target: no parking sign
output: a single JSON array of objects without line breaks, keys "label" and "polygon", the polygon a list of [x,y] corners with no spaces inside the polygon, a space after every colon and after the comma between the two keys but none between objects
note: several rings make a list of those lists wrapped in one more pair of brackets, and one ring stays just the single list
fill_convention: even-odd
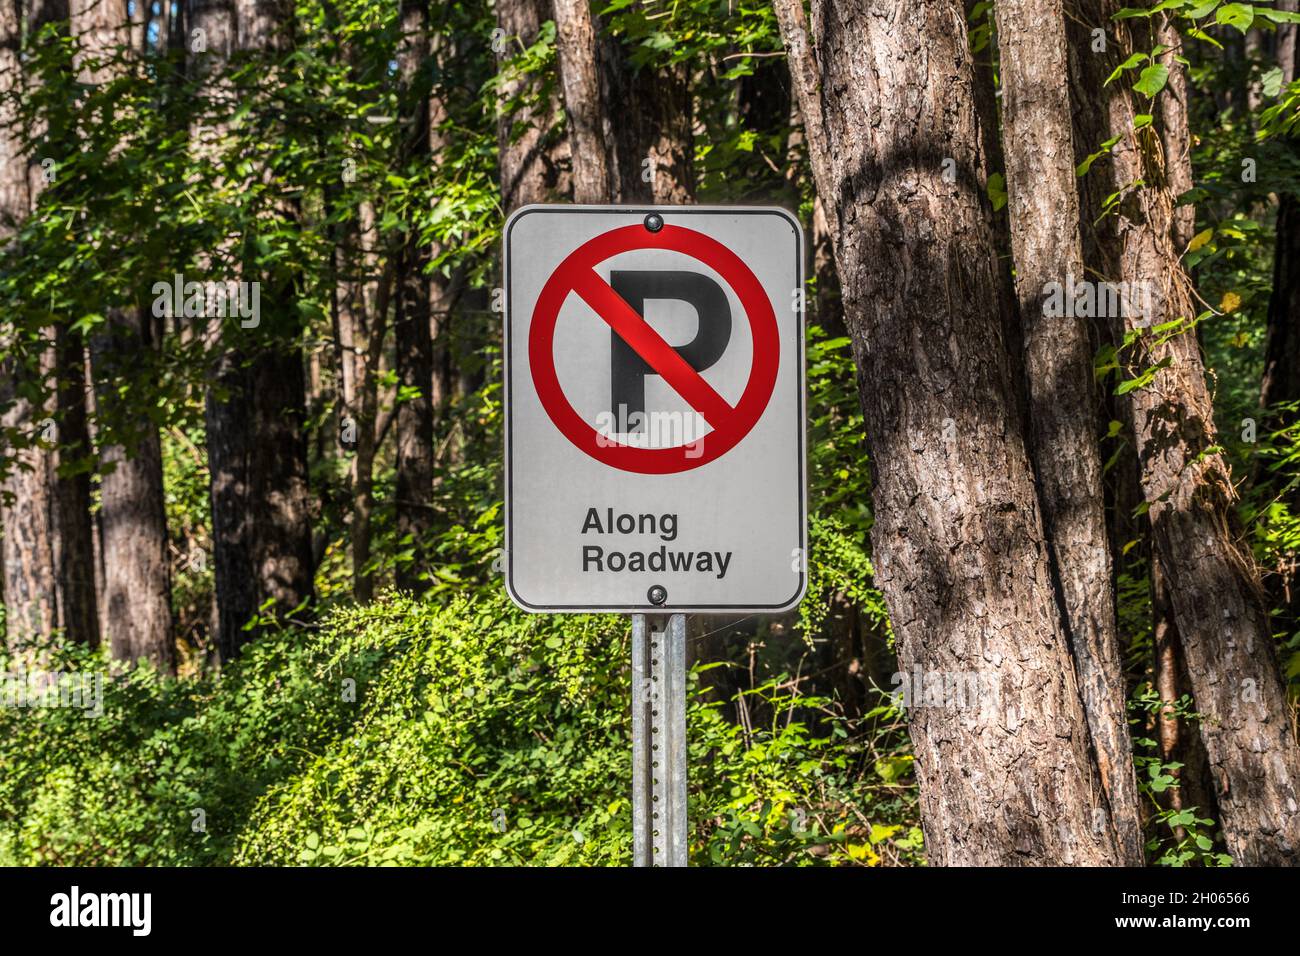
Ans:
[{"label": "no parking sign", "polygon": [[806,589],[806,499],[802,301],[802,231],[793,215],[776,208],[528,206],[513,214],[505,227],[506,351],[506,581],[516,603],[532,611],[713,612],[783,611],[797,604]]}]

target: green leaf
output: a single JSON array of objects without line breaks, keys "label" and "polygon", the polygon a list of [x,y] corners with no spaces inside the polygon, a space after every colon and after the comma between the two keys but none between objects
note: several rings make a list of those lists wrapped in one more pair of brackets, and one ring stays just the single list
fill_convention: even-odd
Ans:
[{"label": "green leaf", "polygon": [[1187,30],[1188,35],[1192,37],[1208,43],[1221,50],[1224,49],[1222,45],[1217,39],[1200,29],[1195,27],[1189,27]]},{"label": "green leaf", "polygon": [[1266,19],[1275,23],[1300,23],[1300,13],[1270,9],[1256,9],[1256,16]]},{"label": "green leaf", "polygon": [[1215,18],[1218,23],[1236,28],[1243,34],[1247,32],[1254,20],[1254,5],[1243,3],[1228,3],[1216,10]]},{"label": "green leaf", "polygon": [[1108,85],[1125,71],[1133,68],[1143,62],[1147,61],[1148,57],[1142,53],[1135,53],[1130,56],[1113,71],[1107,78],[1104,85]]},{"label": "green leaf", "polygon": [[1161,64],[1153,64],[1143,69],[1138,81],[1133,85],[1135,90],[1150,97],[1154,97],[1163,89],[1167,82],[1169,73],[1168,67]]},{"label": "green leaf", "polygon": [[987,191],[995,212],[1006,206],[1008,200],[1004,177],[999,173],[995,173],[988,176]]}]

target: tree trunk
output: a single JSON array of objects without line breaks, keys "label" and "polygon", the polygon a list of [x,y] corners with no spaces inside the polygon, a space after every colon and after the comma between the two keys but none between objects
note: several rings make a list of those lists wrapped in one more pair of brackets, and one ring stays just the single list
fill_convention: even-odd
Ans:
[{"label": "tree trunk", "polygon": [[[8,645],[15,649],[35,639],[48,637],[59,624],[56,597],[57,578],[51,498],[52,468],[51,452],[35,443],[41,438],[47,410],[24,393],[40,385],[41,371],[40,345],[35,355],[23,355],[16,328],[2,345],[8,354],[0,366],[0,426],[23,434],[20,445],[5,447],[0,462],[0,527],[3,531],[2,568]],[[23,82],[21,61],[22,21],[18,2],[0,4],[0,243],[11,239],[31,211],[31,201],[22,130],[12,98],[20,94]]]},{"label": "tree trunk", "polygon": [[[141,379],[141,353],[147,355],[157,347],[150,334],[149,323],[134,304],[107,308],[106,325],[93,336],[90,345],[98,411],[107,425],[100,430],[101,546],[105,588],[100,598],[111,656],[124,661],[148,660],[162,672],[175,671],[175,650],[171,632],[170,587],[160,441],[156,425],[131,404],[146,385]],[[72,34],[78,39],[84,60],[78,64],[79,81],[98,86],[112,81],[124,67],[122,61],[109,62],[109,58],[124,46],[130,53],[130,25],[125,0],[72,0],[70,12]]]},{"label": "tree trunk", "polygon": [[59,619],[67,638],[94,647],[99,645],[99,633],[95,570],[95,552],[90,511],[91,485],[88,463],[93,454],[89,436],[86,397],[86,366],[84,346],[79,336],[62,324],[54,327],[57,361],[58,445],[58,470],[55,486],[59,555]]},{"label": "tree trunk", "polygon": [[103,444],[100,449],[101,475],[100,484],[104,586],[102,598],[106,616],[110,653],[114,659],[131,661],[148,660],[163,673],[175,672],[175,649],[171,634],[170,587],[160,441],[157,428],[147,417],[135,413],[117,397],[121,383],[137,373],[140,351],[157,347],[149,339],[138,309],[130,307],[109,313],[108,329],[91,338],[92,362],[101,414],[128,427],[121,443]]},{"label": "tree trunk", "polygon": [[539,108],[518,102],[529,86],[529,79],[509,64],[512,59],[537,40],[542,24],[551,17],[549,0],[498,0],[495,7],[498,24],[503,33],[495,47],[502,76],[499,92],[498,138],[502,204],[507,215],[523,205],[544,202],[567,194],[569,186],[563,171],[565,139],[555,141],[549,130],[559,105],[549,98]]},{"label": "tree trunk", "polygon": [[[1282,69],[1284,81],[1288,83],[1294,81],[1297,76],[1297,41],[1300,36],[1300,25],[1293,23],[1278,24],[1276,44],[1278,66]],[[1293,13],[1300,11],[1300,0],[1278,0],[1276,6],[1277,10]]]},{"label": "tree trunk", "polygon": [[611,202],[617,192],[613,133],[602,95],[602,67],[599,47],[601,42],[588,0],[554,0],[553,4],[557,31],[556,50],[568,121],[568,133],[573,161],[572,170],[573,196],[574,202],[594,204]]},{"label": "tree trunk", "polygon": [[[218,611],[217,647],[222,662],[231,660],[257,633],[245,626],[269,602],[269,614],[281,620],[313,596],[313,561],[307,476],[306,385],[292,277],[254,274],[247,264],[237,264],[234,237],[213,257],[199,263],[208,270],[230,263],[243,281],[261,283],[258,325],[245,328],[232,318],[209,329],[210,348],[215,353],[205,407],[212,516],[213,562]],[[204,29],[206,52],[193,52],[192,68],[201,76],[218,70],[234,50],[276,52],[290,42],[291,9],[280,3],[255,3],[250,0],[193,0],[188,11],[190,29]],[[298,214],[290,201],[281,200],[274,211],[279,218],[292,221]],[[209,140],[195,139],[195,150],[220,149],[221,129]]]},{"label": "tree trunk", "polygon": [[685,64],[659,69],[647,65],[634,69],[619,39],[607,36],[602,45],[604,116],[611,117],[615,199],[622,203],[690,204],[695,201],[692,124],[693,116],[689,71]]},{"label": "tree trunk", "polygon": [[[1173,243],[1175,213],[1156,133],[1150,127],[1134,132],[1135,106],[1124,82],[1103,83],[1133,44],[1112,0],[1069,0],[1067,7],[1073,39],[1074,106],[1080,153],[1094,151],[1105,138],[1119,137],[1113,151],[1085,177],[1084,223],[1100,222],[1098,273],[1151,296],[1115,319],[1115,334],[1136,333],[1134,373],[1155,369],[1153,382],[1126,395],[1153,533],[1153,554],[1166,579],[1198,711],[1206,715],[1200,726],[1215,783],[1229,852],[1239,865],[1300,863],[1300,758],[1258,571],[1242,543],[1230,471],[1217,446],[1211,395],[1194,330],[1155,337],[1148,328],[1195,316],[1190,284]],[[1091,54],[1092,29],[1106,29],[1107,55]],[[1098,196],[1122,193],[1117,208],[1103,220]]]},{"label": "tree trunk", "polygon": [[1002,68],[1004,132],[1010,222],[1027,378],[1031,453],[1036,471],[1053,575],[1060,592],[1094,752],[1124,865],[1141,866],[1144,860],[1141,817],[1128,724],[1105,518],[1091,344],[1085,320],[1066,314],[1074,310],[1049,308],[1048,289],[1060,290],[1084,278],[1078,230],[1079,214],[1068,95],[1066,38],[1061,0],[1000,0],[995,7]]},{"label": "tree trunk", "polygon": [[[923,682],[909,714],[928,857],[937,865],[1112,864],[1120,861],[1112,829],[1097,804],[1085,721],[1046,557],[1044,536],[1004,334],[988,206],[982,194],[981,139],[972,98],[972,70],[960,0],[814,2],[812,19],[820,74],[808,116],[825,117],[828,152],[813,162],[829,172],[821,193],[838,206],[840,237],[836,254],[858,367],[874,480],[873,556],[898,641],[901,672]],[[978,685],[974,696],[950,693],[957,682]]]},{"label": "tree trunk", "polygon": [[[47,329],[53,348],[57,416],[57,469],[54,473],[54,522],[57,581],[58,621],[67,639],[96,647],[99,642],[99,620],[95,574],[95,550],[90,512],[93,448],[90,440],[87,410],[87,370],[84,340],[64,322]],[[26,10],[29,42],[49,24],[56,24],[59,39],[67,38],[69,11],[66,0],[34,0]],[[45,185],[45,172],[37,156],[28,157],[28,185],[33,214]],[[67,130],[53,130],[39,117],[32,136],[49,136],[60,141],[58,147],[67,148]],[[29,73],[24,80],[29,87],[39,82],[39,78]]]},{"label": "tree trunk", "polygon": [[[406,394],[396,410],[396,522],[399,547],[410,550],[416,557],[413,563],[398,566],[397,585],[406,590],[418,590],[426,563],[419,557],[432,526],[434,460],[432,387],[434,370],[431,324],[431,277],[426,274],[433,250],[419,242],[416,228],[410,227],[399,267],[395,323],[396,367],[399,385]],[[410,129],[402,158],[430,159],[430,104],[427,90],[416,81],[429,60],[428,0],[403,0],[400,9],[403,36],[397,58],[403,112]]]},{"label": "tree trunk", "polygon": [[35,444],[43,430],[44,410],[20,394],[25,385],[35,385],[40,373],[24,366],[23,359],[13,355],[0,364],[0,427],[25,433],[26,446],[6,447],[0,467],[0,521],[3,527],[3,588],[7,645],[15,650],[35,640],[47,638],[60,626],[56,597],[57,581],[51,489],[53,482],[51,452]]},{"label": "tree trunk", "polygon": [[371,558],[371,526],[374,503],[373,469],[379,440],[378,425],[380,367],[387,330],[390,276],[387,269],[380,279],[374,300],[367,309],[368,319],[364,365],[359,374],[356,428],[356,452],[353,462],[353,512],[350,530],[353,562],[353,598],[360,603],[372,601],[374,593],[373,574],[368,566]]},{"label": "tree trunk", "polygon": [[[229,350],[219,353],[211,371],[205,401],[205,435],[209,470],[215,600],[218,611],[216,634],[218,655],[223,662],[233,659],[241,647],[255,635],[244,629],[259,607],[257,582],[252,555],[253,519],[250,506],[252,498],[250,459],[255,452],[254,437],[248,425],[251,416],[247,401],[252,388],[244,354]],[[195,29],[202,29],[200,18],[194,19]]]},{"label": "tree trunk", "polygon": [[[1169,48],[1159,59],[1169,69],[1167,90],[1158,99],[1161,137],[1168,187],[1172,198],[1176,201],[1193,188],[1191,161],[1191,141],[1189,123],[1190,89],[1186,67],[1177,58],[1183,55],[1181,36],[1172,21],[1162,13],[1158,30],[1158,42]],[[1171,238],[1176,252],[1183,254],[1194,235],[1196,215],[1193,204],[1177,205],[1174,211]]]},{"label": "tree trunk", "polygon": [[[990,30],[989,45],[979,53],[973,52],[973,99],[979,124],[983,175],[979,188],[988,194],[990,177],[1000,173],[1005,180],[1007,166],[1002,144],[997,77],[998,33],[994,10],[979,0],[964,0],[967,28],[974,27],[973,16],[982,8]],[[1008,347],[1021,415],[1027,418],[1029,411],[1026,383],[1024,333],[1014,279],[1009,205],[992,210],[992,227],[997,257],[1000,299],[1005,322],[1004,333]],[[1004,89],[1007,78],[1003,75],[1002,84]]]}]

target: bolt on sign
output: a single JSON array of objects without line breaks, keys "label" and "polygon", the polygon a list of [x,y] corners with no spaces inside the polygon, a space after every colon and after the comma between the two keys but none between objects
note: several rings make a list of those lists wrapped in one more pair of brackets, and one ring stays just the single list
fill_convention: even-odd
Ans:
[{"label": "bolt on sign", "polygon": [[803,323],[803,235],[796,217],[779,208],[582,206],[524,206],[505,227],[506,586],[513,600],[526,610],[550,612],[706,613],[779,612],[796,606],[806,590],[806,497]]}]

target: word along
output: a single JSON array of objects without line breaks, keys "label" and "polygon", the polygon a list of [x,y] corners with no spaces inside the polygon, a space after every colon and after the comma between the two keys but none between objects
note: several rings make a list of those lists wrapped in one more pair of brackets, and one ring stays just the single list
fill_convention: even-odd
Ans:
[{"label": "word along", "polygon": [[505,255],[506,587],[513,600],[528,611],[720,612],[781,612],[797,605],[806,589],[806,493],[803,320],[803,233],[795,216],[776,208],[528,206],[513,214],[504,230]]},{"label": "word along", "polygon": [[675,540],[677,532],[677,514],[664,514],[658,517],[653,514],[620,514],[616,516],[613,508],[606,509],[604,522],[602,525],[601,513],[596,507],[588,508],[580,533],[612,534],[643,534],[659,535],[666,541]]}]

